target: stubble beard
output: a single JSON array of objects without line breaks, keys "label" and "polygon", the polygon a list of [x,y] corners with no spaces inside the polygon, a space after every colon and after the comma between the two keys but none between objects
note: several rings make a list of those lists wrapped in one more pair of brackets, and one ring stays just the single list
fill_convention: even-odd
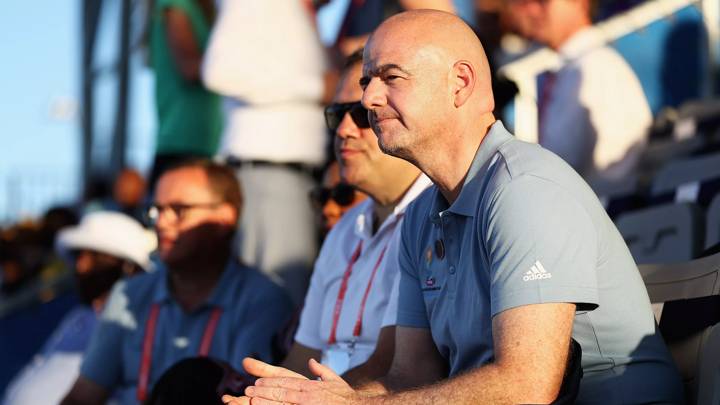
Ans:
[{"label": "stubble beard", "polygon": [[408,161],[412,161],[411,155],[409,149],[401,140],[403,134],[399,134],[393,137],[397,142],[383,142],[384,137],[382,135],[378,135],[378,144],[380,149],[384,154],[388,155]]}]

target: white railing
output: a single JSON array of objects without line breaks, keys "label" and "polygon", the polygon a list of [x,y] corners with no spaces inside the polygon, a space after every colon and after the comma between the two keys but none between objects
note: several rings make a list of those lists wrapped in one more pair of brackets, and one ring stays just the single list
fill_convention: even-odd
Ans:
[{"label": "white railing", "polygon": [[[532,142],[537,142],[537,101],[536,76],[547,70],[554,70],[560,67],[561,62],[556,53],[547,48],[541,48],[527,55],[504,66],[500,70],[500,74],[515,82],[519,90],[515,100],[514,127],[515,135],[520,139]],[[653,22],[669,16],[690,5],[700,6],[700,0],[650,0],[625,12],[593,26],[600,41],[599,45],[608,44],[626,35],[639,30]],[[715,5],[708,5],[702,12],[717,12]],[[717,34],[718,28],[709,29],[709,33],[712,38],[713,30]],[[718,2],[718,0],[706,0],[706,3]],[[706,24],[709,17],[705,14]],[[718,18],[715,14],[709,18]]]}]

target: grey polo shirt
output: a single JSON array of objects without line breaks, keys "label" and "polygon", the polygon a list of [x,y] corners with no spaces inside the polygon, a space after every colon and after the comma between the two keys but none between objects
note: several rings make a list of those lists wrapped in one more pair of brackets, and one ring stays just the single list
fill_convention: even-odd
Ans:
[{"label": "grey polo shirt", "polygon": [[492,127],[480,145],[457,200],[450,206],[436,187],[429,188],[409,208],[403,227],[400,254],[401,279],[398,326],[430,328],[436,345],[449,364],[451,376],[487,363],[493,360],[492,317],[507,309],[530,304],[568,302],[578,305],[572,333],[583,349],[582,364],[584,372],[578,403],[613,404],[655,402],[682,403],[682,388],[678,373],[657,330],[646,290],[636,266],[621,236],[592,191],[577,173],[558,157],[537,145],[518,141],[498,121]]}]

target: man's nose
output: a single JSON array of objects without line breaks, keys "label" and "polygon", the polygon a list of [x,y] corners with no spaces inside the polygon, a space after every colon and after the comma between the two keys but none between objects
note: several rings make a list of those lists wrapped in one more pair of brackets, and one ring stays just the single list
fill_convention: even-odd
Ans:
[{"label": "man's nose", "polygon": [[336,136],[341,139],[344,139],[352,137],[357,137],[359,129],[357,125],[352,118],[351,114],[348,112],[344,114],[336,131]]},{"label": "man's nose", "polygon": [[363,95],[361,99],[361,103],[366,109],[370,111],[378,107],[384,106],[387,102],[384,90],[384,87],[381,80],[377,78],[372,78],[367,85],[363,91]]}]

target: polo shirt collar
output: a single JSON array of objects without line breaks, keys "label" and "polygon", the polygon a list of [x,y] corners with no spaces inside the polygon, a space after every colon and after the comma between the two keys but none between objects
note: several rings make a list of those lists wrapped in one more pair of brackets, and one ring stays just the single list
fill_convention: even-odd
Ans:
[{"label": "polo shirt collar", "polygon": [[[232,279],[236,277],[242,277],[244,274],[243,268],[235,260],[231,259],[228,263],[207,301],[197,309],[209,307],[219,307],[225,310],[232,307],[233,301],[230,293],[230,289],[222,286],[228,286]],[[159,273],[158,275],[163,281],[157,284],[153,296],[153,302],[162,304],[167,303],[177,304],[170,291],[168,273],[167,267],[161,262],[159,262],[155,271]]]},{"label": "polo shirt collar", "polygon": [[477,208],[477,204],[481,196],[482,188],[480,184],[489,168],[494,161],[494,157],[501,146],[514,137],[506,130],[501,121],[498,120],[493,124],[481,143],[469,168],[459,196],[449,208],[446,200],[436,186],[433,192],[434,196],[429,215],[432,222],[438,223],[443,212],[446,211],[460,215],[473,217]]}]

